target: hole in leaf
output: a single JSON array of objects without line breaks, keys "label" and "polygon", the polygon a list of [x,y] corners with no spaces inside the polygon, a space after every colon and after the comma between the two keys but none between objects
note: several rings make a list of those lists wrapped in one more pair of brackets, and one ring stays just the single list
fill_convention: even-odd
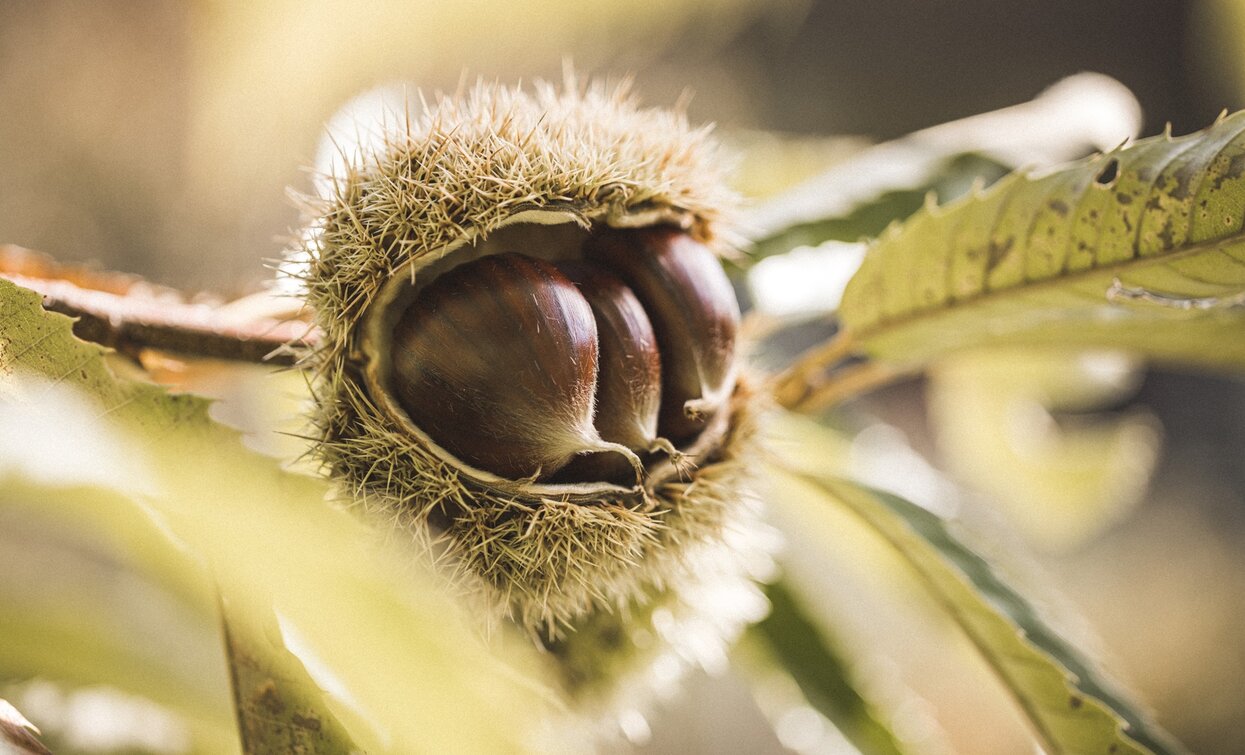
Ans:
[{"label": "hole in leaf", "polygon": [[1109,185],[1115,180],[1118,174],[1119,160],[1113,158],[1105,165],[1095,178],[1095,182],[1100,185]]}]

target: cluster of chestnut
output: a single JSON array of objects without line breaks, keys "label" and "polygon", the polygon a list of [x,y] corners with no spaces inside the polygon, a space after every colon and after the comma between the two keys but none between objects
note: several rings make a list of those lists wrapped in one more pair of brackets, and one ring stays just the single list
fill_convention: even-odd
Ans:
[{"label": "cluster of chestnut", "polygon": [[734,386],[735,341],[740,310],[732,287],[712,250],[685,232],[672,226],[641,229],[599,229],[584,242],[579,260],[553,261],[516,253],[493,254],[456,266],[425,285],[394,326],[392,380],[398,399],[414,423],[445,450],[471,466],[510,479],[549,482],[610,482],[632,485],[642,478],[645,461],[662,453],[673,455],[697,438],[713,415],[725,405]]}]

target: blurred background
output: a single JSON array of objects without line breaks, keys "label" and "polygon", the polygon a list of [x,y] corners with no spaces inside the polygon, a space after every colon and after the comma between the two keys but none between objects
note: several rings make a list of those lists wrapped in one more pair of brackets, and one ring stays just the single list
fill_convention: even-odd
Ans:
[{"label": "blurred background", "polygon": [[[586,74],[634,75],[644,103],[669,104],[691,92],[690,115],[745,145],[761,131],[801,140],[831,135],[873,141],[1030,99],[1060,78],[1086,69],[1110,74],[1132,90],[1144,108],[1144,133],[1192,131],[1210,123],[1221,110],[1245,107],[1245,0],[1050,0],[1001,3],[984,0],[665,0],[350,2],[287,0],[130,1],[0,0],[0,241],[146,276],[160,283],[233,295],[255,290],[300,220],[286,189],[311,190],[309,173],[323,125],[344,101],[370,87],[407,82],[426,91],[454,89],[462,80],[560,78],[564,59]],[[1044,372],[1043,395],[1067,406],[1034,421],[1084,425],[1085,406],[1109,410],[1113,430],[1105,439],[1133,465],[1116,469],[1112,490],[1131,490],[1104,513],[1054,535],[1019,510],[990,505],[1008,477],[998,437],[985,437],[962,419],[971,408],[946,397],[1034,393],[1034,386],[1003,385],[983,368],[901,385],[847,408],[849,419],[917,451],[982,494],[963,514],[984,529],[1012,527],[1030,570],[1058,583],[1103,649],[1108,666],[1139,690],[1165,725],[1197,752],[1245,752],[1239,723],[1245,719],[1245,485],[1245,387],[1228,378],[1124,368],[1119,379],[1087,401],[1050,388],[1061,380]],[[923,751],[1024,752],[1027,746],[1017,717],[960,640],[918,608],[915,619],[866,590],[830,587],[818,595],[841,637]],[[774,733],[760,704],[735,677],[693,679],[689,693],[656,718],[649,749],[656,752],[805,749]],[[849,575],[854,547],[843,547],[838,568]],[[887,581],[900,603],[920,600]],[[918,641],[906,621],[926,622]]]},{"label": "blurred background", "polygon": [[1147,134],[1171,121],[1179,133],[1202,127],[1222,109],[1241,106],[1245,69],[1240,53],[1245,7],[1236,0],[1120,0],[993,3],[989,0],[812,2],[808,0],[555,1],[334,2],[318,0],[76,3],[69,0],[3,0],[0,11],[0,239],[68,258],[139,271],[172,285],[236,289],[262,274],[257,262],[276,255],[298,219],[284,187],[309,188],[304,168],[312,162],[322,125],[344,101],[368,87],[404,81],[428,91],[455,88],[464,75],[513,82],[539,76],[559,78],[565,57],[586,73],[635,75],[646,103],[667,104],[691,92],[690,116],[731,130],[760,129],[802,134],[854,134],[883,139],[962,116],[1027,100],[1063,76],[1087,69],[1113,75],[1134,91],[1145,109]]}]

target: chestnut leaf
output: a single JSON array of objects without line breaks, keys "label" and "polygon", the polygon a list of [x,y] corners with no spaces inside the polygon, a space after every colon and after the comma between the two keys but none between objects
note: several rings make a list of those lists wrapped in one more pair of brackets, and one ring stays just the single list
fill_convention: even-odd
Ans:
[{"label": "chestnut leaf", "polygon": [[864,755],[900,755],[905,750],[853,678],[851,663],[807,610],[794,586],[781,579],[766,586],[766,596],[771,606],[770,614],[751,628],[742,647],[744,658],[743,668],[755,678],[754,687],[758,692],[764,689],[766,674],[775,666],[790,676],[809,705],[826,717],[851,744]]},{"label": "chestnut leaf", "polygon": [[[935,194],[944,204],[966,193],[975,182],[991,183],[1016,166],[1050,165],[1083,156],[1091,149],[1108,149],[1135,134],[1140,122],[1139,104],[1122,84],[1101,74],[1081,73],[1062,80],[1029,102],[936,126],[850,154],[821,173],[760,202],[744,220],[753,244],[751,259],[758,259],[800,246],[816,246],[829,241],[853,242],[880,234],[891,222],[903,220],[920,209],[926,196]],[[769,164],[781,166],[784,161],[771,159]]]},{"label": "chestnut leaf", "polygon": [[1015,173],[977,194],[943,206],[930,205],[902,225],[893,227],[872,245],[844,293],[839,313],[844,329],[843,338],[874,359],[903,368],[917,368],[956,350],[999,345],[1121,348],[1155,360],[1240,370],[1245,364],[1245,228],[1245,112],[1238,112],[1195,134],[1176,138],[1161,134],[1045,174]]},{"label": "chestnut leaf", "polygon": [[810,469],[826,469],[827,462],[815,463],[816,448],[835,449],[835,439],[825,430],[792,416],[780,431],[789,440],[798,439],[801,453],[780,458],[770,464],[772,505],[787,512],[795,512],[811,531],[827,512],[849,516],[878,538],[961,630],[1016,702],[1045,751],[1053,753],[1180,753],[1184,750],[1165,733],[1087,656],[1058,633],[1037,607],[1011,587],[987,561],[959,540],[942,517],[896,495]]},{"label": "chestnut leaf", "polygon": [[[224,604],[232,659],[257,658],[255,674],[238,668],[236,698],[255,706],[240,706],[245,730],[247,716],[268,716],[267,727],[292,735],[285,741],[302,747],[310,731],[320,751],[515,750],[527,746],[528,725],[558,707],[533,659],[503,641],[504,659],[484,647],[450,598],[425,573],[413,571],[348,514],[325,503],[331,491],[326,481],[281,470],[275,460],[246,449],[237,432],[210,419],[207,399],[169,393],[159,386],[117,378],[103,358],[104,350],[73,337],[69,318],[41,310],[39,295],[0,279],[0,490],[31,493],[4,497],[3,512],[58,521],[113,543],[124,543],[137,522],[149,546],[156,532],[167,546],[137,558],[211,580]],[[83,652],[68,638],[59,649],[68,656]],[[57,634],[46,637],[44,651],[56,650]],[[193,582],[193,575],[171,577],[173,584]],[[7,646],[6,629],[0,625],[0,646]],[[106,672],[95,683],[111,683]]]}]

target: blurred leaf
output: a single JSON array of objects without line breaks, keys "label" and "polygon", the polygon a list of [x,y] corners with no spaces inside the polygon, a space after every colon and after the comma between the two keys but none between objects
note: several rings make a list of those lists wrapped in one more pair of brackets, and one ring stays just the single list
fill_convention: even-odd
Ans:
[{"label": "blurred leaf", "polygon": [[0,746],[0,751],[17,755],[51,755],[50,751],[38,740],[39,729],[32,724],[13,706],[0,697]]},{"label": "blurred leaf", "polygon": [[[243,753],[258,755],[283,752],[305,752],[329,754],[347,754],[359,750],[341,723],[326,710],[321,698],[323,693],[310,679],[304,666],[285,646],[275,617],[266,616],[263,607],[255,606],[241,612],[222,600],[222,614],[226,655],[231,669],[234,704],[237,714]],[[269,619],[266,627],[256,626],[262,619]]]},{"label": "blurred leaf", "polygon": [[1108,149],[1135,134],[1140,122],[1139,106],[1130,92],[1115,80],[1096,74],[1080,74],[1062,80],[1029,102],[935,126],[894,141],[864,149],[805,182],[757,206],[744,221],[758,258],[784,252],[801,245],[815,246],[830,240],[853,241],[880,233],[890,222],[907,217],[920,208],[931,191],[944,203],[964,194],[977,179],[987,183],[1002,176],[1008,168],[1025,165],[1045,166],[1083,156],[1093,149]]},{"label": "blurred leaf", "polygon": [[[875,194],[847,204],[841,210],[828,212],[825,217],[796,222],[754,240],[749,258],[756,259],[784,253],[801,246],[818,246],[828,241],[855,241],[878,236],[893,222],[906,219],[921,208],[930,194],[945,202],[953,200],[968,192],[977,180],[988,185],[1006,174],[1008,167],[986,157],[974,154],[949,155],[927,168],[927,175],[913,175],[914,185],[905,187],[889,186],[880,179]],[[773,202],[788,201],[782,197]]]},{"label": "blurred leaf", "polygon": [[719,133],[723,142],[735,161],[730,177],[733,188],[749,198],[757,198],[774,195],[813,177],[868,148],[870,143],[861,137],[829,136],[805,136],[764,131],[733,130]]},{"label": "blurred leaf", "polygon": [[[0,572],[6,576],[0,585],[0,679],[44,679],[72,689],[105,684],[123,693],[156,702],[180,718],[205,752],[236,745],[233,716],[227,699],[227,678],[220,657],[211,587],[196,563],[174,547],[132,500],[104,490],[82,486],[66,488],[29,484],[0,471]],[[7,425],[9,407],[0,407],[0,425]],[[141,568],[158,583],[135,574],[131,568]],[[66,531],[81,534],[71,539]]]},{"label": "blurred leaf", "polygon": [[929,207],[883,237],[873,246],[844,294],[840,314],[849,341],[880,361],[911,367],[963,348],[998,344],[1120,348],[1158,359],[1241,369],[1245,361],[1245,238],[1241,226],[1245,215],[1245,112],[1223,119],[1205,131],[1175,139],[1163,134],[1038,177],[1016,174],[998,182],[990,190],[944,207]]},{"label": "blurred leaf", "polygon": [[187,717],[184,712],[147,698],[130,694],[106,684],[94,684],[78,687],[38,677],[8,685],[1,689],[18,702],[32,719],[39,722],[43,741],[50,750],[59,753],[181,753],[185,755],[238,753],[238,743],[235,720],[226,707],[224,717],[217,720],[206,720]]},{"label": "blurred leaf", "polygon": [[748,637],[765,648],[766,654],[795,680],[808,703],[824,716],[864,755],[890,755],[903,751],[891,732],[874,717],[869,705],[860,695],[853,683],[848,669],[836,650],[800,605],[792,591],[780,580],[767,586],[766,593],[771,605],[771,614],[750,629]]},{"label": "blurred leaf", "polygon": [[1003,349],[963,354],[937,364],[927,383],[927,405],[941,455],[955,475],[966,484],[987,494],[1027,536],[1046,547],[1066,547],[1081,543],[1124,516],[1144,494],[1158,458],[1160,431],[1156,417],[1141,408],[1107,413],[1094,411],[1134,393],[1140,380],[1139,364],[1119,354]]},{"label": "blurred leaf", "polygon": [[[295,653],[320,688],[324,717],[341,720],[360,747],[369,751],[519,750],[531,746],[532,731],[559,704],[540,680],[539,665],[503,635],[495,639],[492,653],[478,640],[478,631],[425,573],[398,559],[354,518],[326,504],[329,488],[323,480],[282,472],[272,460],[245,449],[234,432],[209,420],[204,399],[167,393],[155,386],[115,379],[101,358],[101,349],[73,338],[68,318],[42,312],[37,295],[0,280],[0,445],[0,470],[6,490],[19,482],[57,489],[72,485],[99,488],[144,514],[197,561],[208,566],[225,599],[242,606],[262,606],[278,615],[281,644]],[[56,508],[56,495],[28,498],[28,506]],[[107,511],[82,526],[97,528]]]},{"label": "blurred leaf", "polygon": [[986,561],[956,540],[940,517],[898,497],[837,478],[811,475],[775,464],[773,472],[791,484],[818,490],[827,506],[839,505],[854,513],[896,550],[972,641],[1015,698],[1046,748],[1053,753],[1157,753],[1180,752],[1178,747],[1129,701],[1085,658],[1046,624],[1034,607],[1002,581]]}]

